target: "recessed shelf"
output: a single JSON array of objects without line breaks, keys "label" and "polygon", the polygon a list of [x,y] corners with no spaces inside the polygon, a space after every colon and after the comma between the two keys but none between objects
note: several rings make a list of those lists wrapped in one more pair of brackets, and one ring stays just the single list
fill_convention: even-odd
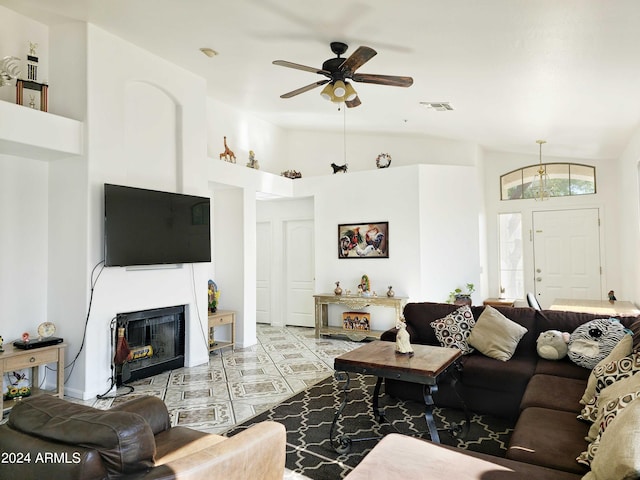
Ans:
[{"label": "recessed shelf", "polygon": [[4,101],[0,101],[0,154],[4,154],[49,161],[83,154],[83,123],[75,120]]}]

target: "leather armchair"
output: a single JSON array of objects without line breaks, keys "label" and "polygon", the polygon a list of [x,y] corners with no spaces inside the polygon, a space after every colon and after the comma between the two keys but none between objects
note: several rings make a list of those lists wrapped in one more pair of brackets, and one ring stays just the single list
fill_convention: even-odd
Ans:
[{"label": "leather armchair", "polygon": [[125,479],[139,480],[156,479],[206,479],[243,480],[250,478],[269,480],[281,480],[284,472],[286,434],[284,426],[275,422],[261,422],[230,438],[201,432],[185,427],[171,427],[169,414],[163,401],[153,396],[142,396],[108,410],[101,410],[63,400],[53,396],[45,395],[23,400],[13,408],[6,423],[0,426],[0,451],[3,463],[0,469],[0,478]]}]

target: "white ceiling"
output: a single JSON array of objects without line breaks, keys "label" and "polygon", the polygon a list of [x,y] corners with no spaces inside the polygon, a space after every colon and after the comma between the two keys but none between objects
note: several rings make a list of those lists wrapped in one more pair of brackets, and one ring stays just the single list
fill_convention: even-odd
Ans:
[{"label": "white ceiling", "polygon": [[[332,57],[328,42],[342,41],[350,45],[347,55],[363,44],[376,49],[378,54],[357,72],[412,76],[415,82],[409,89],[358,83],[354,84],[363,104],[346,112],[347,130],[420,134],[471,141],[490,149],[537,154],[536,138],[546,139],[545,154],[590,159],[618,157],[639,125],[640,115],[640,2],[636,0],[402,0],[338,0],[0,0],[0,4],[46,23],[58,21],[60,16],[86,20],[206,78],[211,96],[283,127],[342,130],[343,115],[336,115],[337,106],[321,99],[319,88],[284,101],[279,95],[324,78],[317,74],[271,65],[276,58],[319,68],[324,60]],[[449,101],[456,110],[449,112],[428,111],[418,104],[425,101]],[[220,54],[210,59],[198,50],[208,46]]]}]

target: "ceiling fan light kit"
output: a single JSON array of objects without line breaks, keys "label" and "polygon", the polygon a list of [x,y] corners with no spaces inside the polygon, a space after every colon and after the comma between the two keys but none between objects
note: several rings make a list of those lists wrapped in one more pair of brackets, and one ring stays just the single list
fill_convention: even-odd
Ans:
[{"label": "ceiling fan light kit", "polygon": [[272,61],[276,65],[306,71],[323,75],[329,79],[322,80],[281,95],[281,98],[290,98],[325,84],[320,96],[335,103],[344,102],[348,108],[359,106],[361,102],[355,89],[348,80],[356,82],[368,83],[392,86],[408,87],[413,84],[413,78],[405,77],[371,74],[359,74],[354,72],[378,53],[370,47],[361,46],[346,59],[341,57],[346,51],[348,47],[344,42],[331,42],[331,49],[336,56],[325,61],[320,69],[281,60]]}]

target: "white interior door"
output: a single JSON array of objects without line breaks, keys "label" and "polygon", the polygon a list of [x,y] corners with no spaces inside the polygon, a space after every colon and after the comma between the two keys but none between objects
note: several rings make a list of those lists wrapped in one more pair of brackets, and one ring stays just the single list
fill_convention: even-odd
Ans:
[{"label": "white interior door", "polygon": [[284,323],[288,325],[315,327],[314,306],[314,225],[312,220],[292,220],[285,222],[285,295],[284,302],[286,306],[284,310]]},{"label": "white interior door", "polygon": [[599,210],[595,209],[562,210],[533,212],[534,268],[534,278],[535,292],[539,302],[543,308],[549,307],[555,298],[586,299],[602,299],[601,276]]},{"label": "white interior door", "polygon": [[271,324],[271,257],[272,251],[271,238],[271,222],[258,222],[256,228],[257,241],[256,266],[256,322],[263,323]]}]

